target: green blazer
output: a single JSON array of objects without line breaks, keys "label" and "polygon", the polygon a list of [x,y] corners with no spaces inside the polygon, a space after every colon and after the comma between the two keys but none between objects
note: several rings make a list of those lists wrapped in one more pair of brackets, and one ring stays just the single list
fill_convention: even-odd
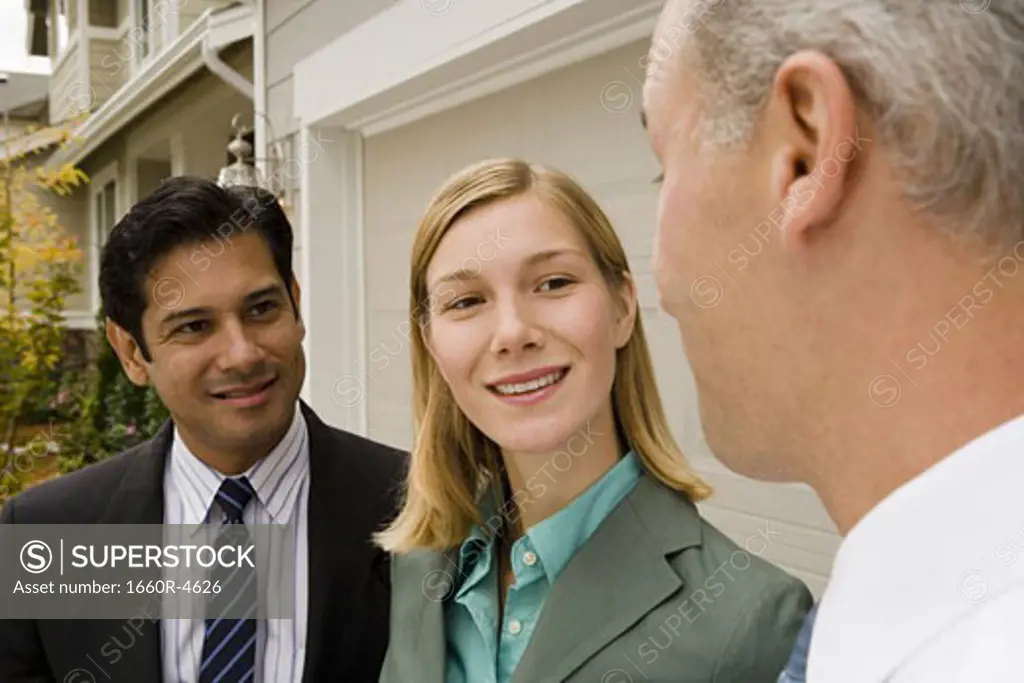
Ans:
[{"label": "green blazer", "polygon": [[[701,518],[694,504],[645,473],[635,488],[580,549],[553,584],[529,645],[515,672],[513,683],[775,683],[787,660],[813,598],[804,584],[758,556],[773,539],[758,535],[739,546]],[[393,558],[390,640],[379,683],[444,683],[446,651],[444,601],[455,594],[455,549],[447,553],[417,552]]]}]

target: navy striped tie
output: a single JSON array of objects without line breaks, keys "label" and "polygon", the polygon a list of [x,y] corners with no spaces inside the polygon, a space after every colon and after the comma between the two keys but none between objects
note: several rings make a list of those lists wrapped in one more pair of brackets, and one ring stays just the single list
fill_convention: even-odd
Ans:
[{"label": "navy striped tie", "polygon": [[[211,581],[220,582],[221,592],[209,596],[199,679],[199,683],[252,683],[255,673],[258,592],[255,569],[248,567],[221,567],[216,563],[212,570]],[[248,546],[250,542],[243,520],[243,512],[256,493],[246,477],[224,480],[214,500],[226,514],[226,520],[219,533],[217,546],[232,545]]]}]

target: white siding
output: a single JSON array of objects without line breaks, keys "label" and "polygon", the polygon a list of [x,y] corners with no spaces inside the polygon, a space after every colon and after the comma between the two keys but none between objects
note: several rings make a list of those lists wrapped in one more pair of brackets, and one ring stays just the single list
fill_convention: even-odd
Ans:
[{"label": "white siding", "polygon": [[[269,121],[268,139],[279,141],[283,147],[286,159],[291,159],[299,123],[293,115],[293,67],[302,60],[390,5],[395,0],[362,0],[356,3],[333,0],[266,0],[266,117]],[[293,266],[301,282],[301,233],[297,228],[299,224],[300,193],[297,178],[291,173],[279,171],[274,177],[275,186],[286,191],[290,199],[290,219],[296,228],[293,255]]]},{"label": "white siding", "polygon": [[[342,2],[338,0],[267,0],[266,9],[267,114],[271,121],[276,136],[283,138],[297,132],[298,125],[292,115],[292,69],[296,64],[353,28],[394,3],[394,0],[361,0],[357,2]],[[381,45],[380,50],[393,49],[393,46]]]},{"label": "white siding", "polygon": [[[231,119],[236,114],[241,114],[243,124],[253,125],[253,102],[233,89],[211,73],[203,71],[170,93],[132,122],[125,132],[131,152],[144,157],[152,146],[166,146],[172,135],[181,135],[184,155],[184,173],[215,178],[220,168],[228,163],[227,146],[232,136]],[[247,78],[252,78],[252,49],[246,45],[226,57],[227,63]]]},{"label": "white siding", "polygon": [[90,57],[90,76],[92,87],[93,100],[92,105],[94,110],[99,108],[119,90],[130,76],[131,66],[131,45],[126,39],[118,40],[109,40],[97,38],[93,38],[89,41]]},{"label": "white siding", "polygon": [[[642,314],[650,340],[661,391],[675,433],[690,458],[718,489],[717,497],[703,508],[710,519],[740,543],[769,524],[772,541],[763,555],[803,578],[817,595],[822,590],[839,540],[816,498],[806,487],[770,485],[746,480],[724,470],[710,454],[700,432],[691,374],[685,362],[674,321],[660,312],[649,268],[657,192],[651,181],[658,171],[639,123],[639,59],[647,51],[644,41],[365,141],[365,242],[367,309],[366,357],[369,437],[404,447],[411,445],[411,384],[406,315],[409,255],[414,227],[431,192],[451,173],[469,163],[491,156],[512,155],[556,166],[575,176],[598,200],[618,230],[639,285]],[[617,80],[614,91],[605,88]]]},{"label": "white siding", "polygon": [[81,64],[79,52],[81,48],[80,41],[75,41],[60,60],[50,79],[50,125],[59,125],[89,110],[92,105],[92,88],[88,74],[81,74]]}]

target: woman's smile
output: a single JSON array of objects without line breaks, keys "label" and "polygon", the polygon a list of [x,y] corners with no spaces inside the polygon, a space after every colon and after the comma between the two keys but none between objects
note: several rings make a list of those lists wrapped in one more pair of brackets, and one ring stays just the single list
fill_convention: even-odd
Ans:
[{"label": "woman's smile", "polygon": [[533,371],[512,376],[508,376],[497,382],[489,384],[487,388],[500,400],[511,405],[520,406],[534,405],[545,401],[556,393],[569,373],[570,366],[556,367],[550,366]]}]

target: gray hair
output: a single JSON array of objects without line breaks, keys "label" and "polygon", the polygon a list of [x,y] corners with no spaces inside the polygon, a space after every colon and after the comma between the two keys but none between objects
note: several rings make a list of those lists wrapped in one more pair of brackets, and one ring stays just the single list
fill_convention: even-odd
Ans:
[{"label": "gray hair", "polygon": [[741,146],[750,140],[776,71],[787,57],[800,50],[816,50],[828,56],[842,69],[862,110],[873,120],[880,147],[907,179],[904,195],[914,206],[935,216],[943,229],[955,236],[993,246],[1012,246],[1024,239],[1024,0],[769,0],[698,0],[703,12],[691,30],[703,77],[700,81],[707,107],[701,134],[709,145]]}]

